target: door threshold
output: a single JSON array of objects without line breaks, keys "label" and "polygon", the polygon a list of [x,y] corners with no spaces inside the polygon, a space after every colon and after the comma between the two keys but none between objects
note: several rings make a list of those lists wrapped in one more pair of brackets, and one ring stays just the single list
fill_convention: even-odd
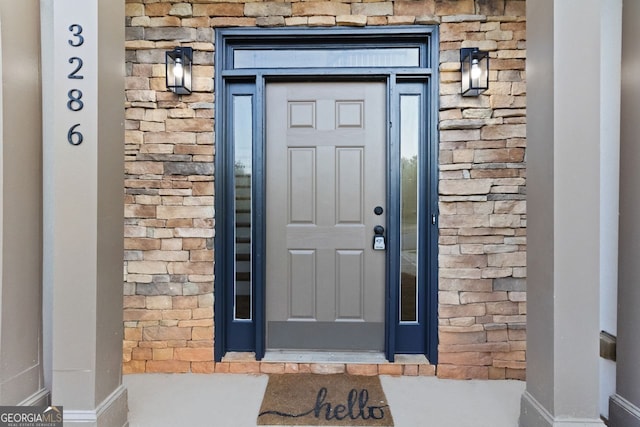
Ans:
[{"label": "door threshold", "polygon": [[306,363],[331,363],[354,364],[383,364],[388,362],[383,352],[361,351],[301,351],[279,350],[267,350],[261,361],[265,362]]}]

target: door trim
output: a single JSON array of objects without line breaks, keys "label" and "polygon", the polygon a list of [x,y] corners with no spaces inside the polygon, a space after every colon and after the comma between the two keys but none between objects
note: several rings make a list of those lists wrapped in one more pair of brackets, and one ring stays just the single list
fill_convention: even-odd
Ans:
[{"label": "door trim", "polygon": [[[420,83],[425,87],[424,100],[427,115],[424,121],[427,125],[423,133],[425,152],[421,155],[429,173],[423,180],[426,207],[423,220],[434,219],[424,232],[423,240],[428,243],[421,261],[425,279],[425,293],[423,303],[427,313],[423,335],[424,353],[432,364],[437,363],[437,199],[438,172],[437,163],[438,68],[438,28],[434,26],[414,26],[410,27],[328,29],[306,28],[265,29],[251,28],[216,29],[215,76],[215,109],[224,120],[215,120],[216,174],[215,207],[217,212],[215,224],[215,280],[214,284],[215,306],[215,360],[219,362],[227,351],[254,351],[259,361],[265,354],[265,267],[264,263],[265,243],[265,188],[262,178],[265,172],[264,156],[265,140],[264,127],[265,84],[269,81],[383,80],[387,82],[387,113],[388,117],[387,136],[389,171],[387,175],[387,229],[400,226],[399,208],[395,208],[389,194],[398,194],[397,175],[392,176],[394,162],[399,162],[397,129],[398,91],[408,84]],[[254,129],[253,180],[254,201],[252,238],[253,242],[253,293],[255,300],[252,319],[244,322],[234,321],[228,301],[233,288],[233,256],[228,249],[234,243],[233,212],[228,212],[233,200],[233,179],[228,179],[233,168],[229,129],[228,98],[239,86],[250,87],[254,103],[253,125]],[[340,50],[347,46],[364,49],[382,47],[412,46],[420,48],[420,64],[415,67],[408,66],[359,68],[355,67],[277,68],[234,68],[234,51],[240,49],[263,48],[285,49],[309,47],[310,46]],[[393,362],[396,351],[396,337],[400,327],[398,321],[398,290],[393,285],[399,275],[399,241],[389,235],[387,255],[387,279],[385,351],[388,360]],[[248,341],[255,344],[250,348],[233,348],[234,325],[254,331]]]}]

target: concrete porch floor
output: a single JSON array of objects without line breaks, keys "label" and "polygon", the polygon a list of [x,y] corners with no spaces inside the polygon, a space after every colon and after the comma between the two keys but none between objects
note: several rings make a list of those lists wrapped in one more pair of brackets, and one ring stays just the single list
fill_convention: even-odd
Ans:
[{"label": "concrete porch floor", "polygon": [[[124,376],[123,381],[128,390],[130,427],[173,427],[178,426],[201,427],[254,427],[268,379],[267,375],[221,374],[138,374]],[[404,377],[379,376],[389,403],[396,427],[517,427],[520,408],[520,399],[525,387],[525,382],[515,381],[442,380],[435,377]]]}]

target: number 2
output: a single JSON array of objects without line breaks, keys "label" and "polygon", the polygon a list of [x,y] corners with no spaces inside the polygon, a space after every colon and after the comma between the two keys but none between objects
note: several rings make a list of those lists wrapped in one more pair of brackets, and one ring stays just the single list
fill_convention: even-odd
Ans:
[{"label": "number 2", "polygon": [[81,46],[84,42],[84,38],[81,34],[83,30],[82,26],[77,24],[73,24],[69,26],[69,31],[71,31],[73,36],[77,38],[77,41],[72,40],[68,40],[68,42],[71,46],[76,47]]},{"label": "number 2", "polygon": [[77,63],[76,67],[72,72],[68,74],[68,78],[71,79],[81,79],[85,78],[81,75],[77,74],[81,69],[83,65],[83,62],[81,58],[77,57],[72,57],[69,59],[69,63],[72,64],[77,61]]}]

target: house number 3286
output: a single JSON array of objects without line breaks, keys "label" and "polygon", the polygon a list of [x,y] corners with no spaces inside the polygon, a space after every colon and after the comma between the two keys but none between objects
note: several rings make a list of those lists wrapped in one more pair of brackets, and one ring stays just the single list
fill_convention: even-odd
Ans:
[{"label": "house number 3286", "polygon": [[[85,105],[82,99],[83,94],[81,90],[73,87],[67,94],[68,98],[67,107],[70,111],[75,112],[81,111]],[[83,29],[81,25],[77,24],[71,24],[68,29],[71,33],[71,37],[68,41],[69,45],[75,48],[82,46],[84,42]],[[83,62],[82,58],[75,56],[71,56],[68,61],[74,68],[66,77],[70,80],[81,80],[85,78],[81,73]],[[83,141],[83,135],[78,129],[81,123],[76,123],[69,128],[67,136],[68,142],[72,145],[80,145]]]}]

